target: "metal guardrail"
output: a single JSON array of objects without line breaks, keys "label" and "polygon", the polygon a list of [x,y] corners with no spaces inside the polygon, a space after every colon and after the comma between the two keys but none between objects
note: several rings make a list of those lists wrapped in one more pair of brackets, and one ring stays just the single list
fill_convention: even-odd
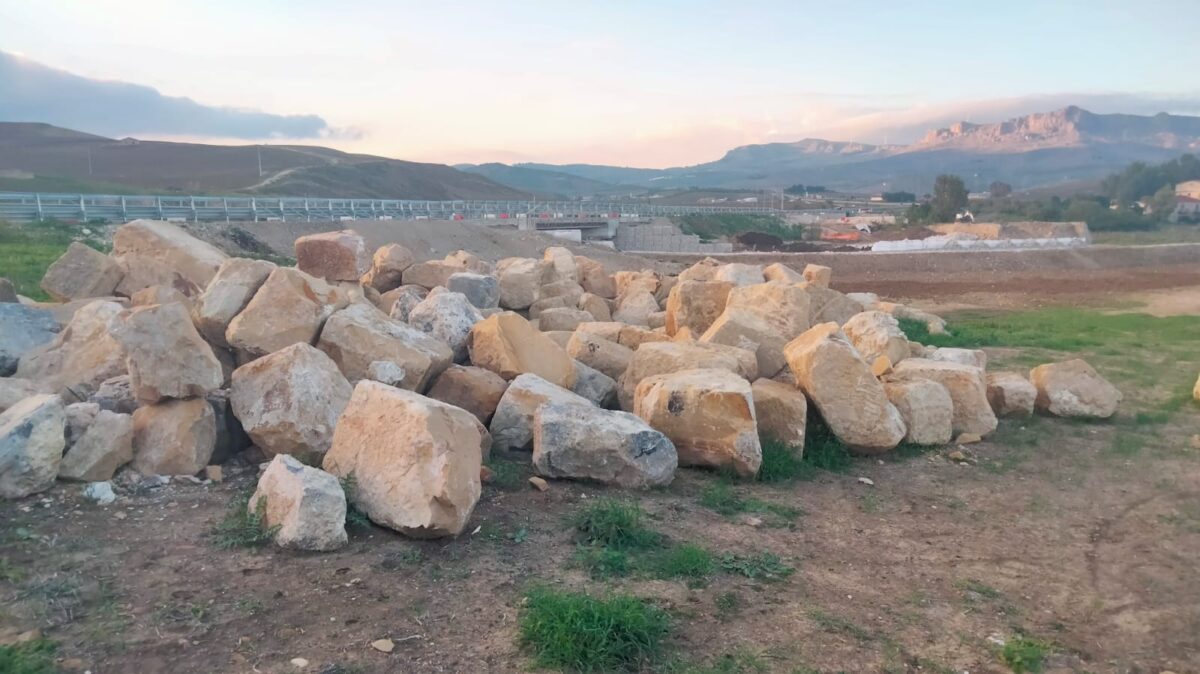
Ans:
[{"label": "metal guardrail", "polygon": [[775,214],[775,209],[702,206],[676,206],[608,201],[408,200],[352,199],[316,199],[297,197],[198,196],[13,193],[0,192],[0,220],[26,222],[52,218],[67,221],[92,222],[125,222],[142,218],[175,221],[330,221],[360,219],[393,220],[446,219],[604,218],[662,216],[712,213]]}]

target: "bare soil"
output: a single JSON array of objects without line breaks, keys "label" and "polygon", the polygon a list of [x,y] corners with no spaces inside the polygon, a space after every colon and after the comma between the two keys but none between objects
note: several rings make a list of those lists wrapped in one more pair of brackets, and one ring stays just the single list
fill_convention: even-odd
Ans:
[{"label": "bare soil", "polygon": [[[0,640],[35,627],[59,644],[60,666],[71,672],[521,672],[531,667],[516,638],[522,592],[534,582],[600,593],[618,589],[653,600],[675,616],[670,651],[691,663],[710,664],[728,653],[753,653],[770,672],[1007,672],[994,641],[1022,634],[1054,644],[1046,672],[1200,674],[1200,450],[1191,438],[1200,431],[1200,412],[1190,406],[1153,430],[1153,447],[1135,454],[1116,451],[1122,435],[1145,433],[1127,409],[1113,423],[1081,424],[1052,419],[1006,420],[986,442],[903,458],[857,459],[849,472],[786,485],[741,484],[742,494],[804,510],[791,526],[767,527],[742,516],[724,517],[700,505],[699,494],[719,479],[703,471],[683,470],[669,489],[636,494],[559,481],[544,493],[526,488],[527,456],[514,456],[515,479],[486,486],[467,533],[455,540],[413,541],[378,527],[352,531],[350,546],[330,554],[218,548],[209,535],[234,497],[251,487],[257,470],[248,462],[229,464],[226,482],[202,485],[174,482],[163,488],[123,496],[110,507],[87,505],[72,484],[20,501],[0,503]],[[906,273],[903,258],[873,268],[836,257],[837,285],[940,306],[1029,306],[1085,300],[1120,308],[1146,303],[1165,313],[1195,311],[1200,274],[1194,249],[1162,252],[1050,256],[1040,265],[917,261]],[[598,496],[635,497],[671,541],[696,543],[716,552],[773,552],[796,569],[787,579],[765,582],[722,573],[702,587],[638,577],[596,582],[574,565],[570,515]],[[440,255],[472,240],[429,239]],[[397,645],[389,655],[370,648],[371,641],[387,637]],[[956,448],[967,456],[966,463],[949,459]]]}]

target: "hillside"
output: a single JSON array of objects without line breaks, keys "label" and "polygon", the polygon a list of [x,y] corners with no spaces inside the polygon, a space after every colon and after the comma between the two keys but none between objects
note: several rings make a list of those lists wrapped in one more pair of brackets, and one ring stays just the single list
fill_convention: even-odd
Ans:
[{"label": "hillside", "polygon": [[292,145],[230,146],[107,138],[43,124],[0,122],[0,190],[44,189],[48,186],[70,187],[74,191],[107,192],[121,187],[125,191],[174,192],[188,194],[246,193],[291,196],[430,199],[514,199],[528,196],[525,192],[495,183],[483,176],[459,171],[446,165],[410,162],[368,155],[346,153],[325,147]]},{"label": "hillside", "polygon": [[1072,106],[1056,111],[1029,115],[994,124],[961,123],[928,132],[921,141],[908,145],[877,145],[809,139],[796,142],[749,145],[731,149],[720,160],[691,166],[657,170],[587,165],[526,165],[607,182],[619,179],[626,184],[661,189],[688,187],[778,188],[797,183],[819,184],[843,191],[874,192],[886,189],[927,192],[938,173],[959,173],[971,190],[983,191],[994,180],[1006,181],[1019,189],[1031,189],[1071,182],[1096,180],[1135,161],[1160,162],[1200,148],[1200,117],[1160,114],[1152,116],[1097,114]]},{"label": "hillside", "polygon": [[518,165],[512,166],[500,163],[488,163],[484,164],[461,164],[454,167],[461,171],[479,175],[500,184],[545,198],[570,198],[601,194],[618,194],[632,190],[640,192],[645,190],[635,187],[626,187],[561,171],[547,170]]}]

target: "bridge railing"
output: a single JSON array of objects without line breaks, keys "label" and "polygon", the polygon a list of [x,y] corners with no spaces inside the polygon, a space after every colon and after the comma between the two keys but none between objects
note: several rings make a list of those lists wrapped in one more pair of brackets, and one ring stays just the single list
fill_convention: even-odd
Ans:
[{"label": "bridge railing", "polygon": [[331,221],[355,219],[400,220],[433,219],[450,219],[597,218],[668,216],[695,214],[778,214],[777,210],[768,208],[670,205],[614,201],[476,200],[397,200],[332,198],[224,196],[61,194],[0,192],[0,220],[26,222],[52,218],[65,221],[92,222],[125,222],[136,219],[156,219],[178,221]]}]

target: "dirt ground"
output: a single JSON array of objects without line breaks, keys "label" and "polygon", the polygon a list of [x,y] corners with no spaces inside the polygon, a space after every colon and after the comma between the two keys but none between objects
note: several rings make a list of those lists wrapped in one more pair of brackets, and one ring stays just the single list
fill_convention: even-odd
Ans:
[{"label": "dirt ground", "polygon": [[[1121,434],[1150,433],[1137,426],[1134,413],[1155,391],[1127,391],[1127,403],[1116,422],[1084,424],[1048,419],[1005,420],[988,440],[962,448],[967,462],[950,460],[951,447],[914,456],[856,460],[850,470],[784,486],[738,485],[741,494],[803,511],[789,526],[762,525],[744,515],[722,516],[699,504],[700,493],[719,481],[715,474],[685,469],[668,489],[636,494],[559,481],[545,493],[527,489],[528,456],[498,457],[509,478],[486,486],[467,533],[455,540],[413,541],[383,529],[352,530],[349,546],[327,554],[216,548],[210,534],[232,500],[252,486],[257,468],[246,462],[230,464],[222,484],[179,483],[125,495],[108,508],[86,504],[69,484],[26,500],[0,503],[0,637],[36,628],[59,644],[60,665],[69,672],[216,672],[521,672],[531,668],[516,639],[522,592],[534,582],[601,593],[620,589],[654,601],[674,615],[670,649],[702,672],[1007,672],[994,642],[1023,634],[1054,644],[1046,672],[1200,674],[1200,450],[1190,438],[1200,432],[1200,411],[1190,406],[1153,431],[1153,449],[1134,455],[1112,451]],[[865,289],[934,306],[1024,307],[1088,302],[1120,310],[1145,306],[1160,314],[1196,312],[1200,273],[1198,257],[1182,262],[1108,269],[980,270],[993,281],[965,279],[962,272],[836,269],[842,289]],[[570,516],[600,496],[633,496],[651,514],[653,526],[676,542],[693,542],[716,552],[774,552],[796,571],[776,582],[719,574],[703,586],[638,577],[596,582],[575,566]],[[702,669],[729,654],[754,654],[759,669]],[[369,642],[387,636],[397,645],[390,655],[374,650]],[[1020,361],[1011,351],[994,350],[996,362]],[[1058,292],[1069,279],[1073,293]]]}]

